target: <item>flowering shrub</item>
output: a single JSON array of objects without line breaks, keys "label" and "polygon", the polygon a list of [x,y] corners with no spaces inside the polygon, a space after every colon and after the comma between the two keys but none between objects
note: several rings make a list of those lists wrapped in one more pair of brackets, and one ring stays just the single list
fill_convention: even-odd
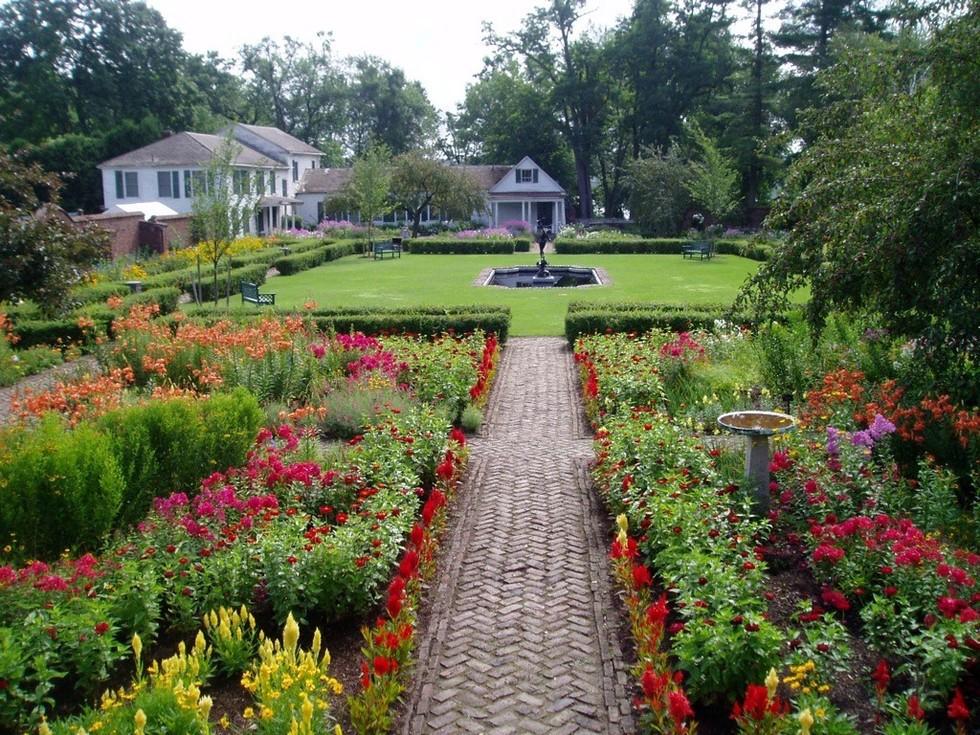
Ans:
[{"label": "flowering shrub", "polygon": [[515,233],[509,228],[505,226],[494,228],[489,228],[474,230],[463,230],[455,233],[455,237],[462,239],[487,239],[496,240],[513,238]]}]

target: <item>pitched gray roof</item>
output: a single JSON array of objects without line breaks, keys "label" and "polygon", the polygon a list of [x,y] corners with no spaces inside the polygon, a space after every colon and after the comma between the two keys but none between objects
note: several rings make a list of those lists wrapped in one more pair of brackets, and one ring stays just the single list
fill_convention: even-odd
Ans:
[{"label": "pitched gray roof", "polygon": [[[210,163],[214,153],[226,139],[215,135],[187,132],[181,132],[103,162],[99,164],[99,168],[185,166],[204,167]],[[239,149],[233,165],[256,167],[282,166],[255,150],[235,142]]]},{"label": "pitched gray roof", "polygon": [[318,168],[304,171],[302,179],[296,193],[333,194],[339,192],[351,177],[352,168]]},{"label": "pitched gray roof", "polygon": [[266,126],[249,125],[238,123],[237,125],[270,142],[290,153],[308,155],[322,156],[323,152],[276,127]]},{"label": "pitched gray roof", "polygon": [[[352,168],[319,168],[305,171],[297,193],[333,194],[338,192],[350,178]],[[512,167],[508,165],[461,165],[452,167],[461,170],[477,182],[483,190],[487,191],[499,181]]]}]

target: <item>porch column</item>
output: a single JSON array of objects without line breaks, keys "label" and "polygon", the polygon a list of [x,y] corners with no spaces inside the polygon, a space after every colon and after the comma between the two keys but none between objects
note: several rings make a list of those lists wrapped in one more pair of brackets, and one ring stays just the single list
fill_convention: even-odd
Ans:
[{"label": "porch column", "polygon": [[492,220],[490,224],[491,227],[496,227],[498,222],[498,204],[495,200],[492,204]]}]

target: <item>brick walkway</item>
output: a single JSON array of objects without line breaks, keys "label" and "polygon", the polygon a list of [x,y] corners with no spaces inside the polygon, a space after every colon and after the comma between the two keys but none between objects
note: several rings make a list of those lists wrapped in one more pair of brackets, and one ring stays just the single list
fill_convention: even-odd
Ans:
[{"label": "brick walkway", "polygon": [[605,545],[598,520],[602,511],[588,481],[588,463],[592,456],[590,435],[582,412],[573,362],[562,338],[512,338],[505,349],[481,437],[473,441],[470,463],[432,597],[430,618],[420,640],[416,673],[401,731],[406,735],[437,733],[525,734],[606,733],[633,732],[627,674],[617,636],[618,615],[612,604]]}]

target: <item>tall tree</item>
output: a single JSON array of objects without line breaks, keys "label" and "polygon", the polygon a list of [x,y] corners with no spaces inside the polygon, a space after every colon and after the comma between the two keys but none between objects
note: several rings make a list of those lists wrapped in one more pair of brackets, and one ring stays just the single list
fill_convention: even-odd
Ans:
[{"label": "tall tree", "polygon": [[313,42],[302,42],[287,35],[281,42],[266,37],[256,44],[244,46],[241,51],[242,65],[249,78],[246,92],[253,120],[260,123],[268,123],[314,145],[322,145],[341,139],[346,110],[346,84],[340,64],[332,58],[330,36],[320,31]]},{"label": "tall tree", "polygon": [[258,207],[259,197],[263,192],[258,179],[247,169],[235,168],[234,162],[243,148],[229,134],[216,149],[204,173],[204,186],[195,185],[193,192],[191,228],[193,235],[198,242],[199,270],[201,260],[208,262],[212,270],[214,304],[218,304],[219,296],[218,281],[221,264],[228,254],[235,238],[247,230],[247,223]]},{"label": "tall tree", "polygon": [[791,72],[785,82],[786,109],[785,114],[792,126],[796,121],[796,111],[814,106],[817,101],[817,92],[814,86],[814,77],[818,70],[829,67],[832,61],[831,41],[840,28],[848,28],[868,32],[881,32],[889,15],[886,11],[875,9],[875,0],[796,0],[787,3],[778,15],[782,22],[773,37],[775,43],[782,51],[782,62],[790,66]]},{"label": "tall tree", "polygon": [[391,153],[384,145],[376,145],[369,148],[354,161],[351,176],[337,197],[325,203],[330,210],[358,212],[362,223],[366,224],[368,232],[365,254],[373,247],[374,221],[392,210],[391,193]]},{"label": "tall tree", "polygon": [[605,59],[598,40],[585,34],[576,35],[576,23],[581,17],[584,0],[552,0],[548,4],[535,10],[526,17],[519,30],[507,36],[497,35],[490,24],[485,25],[485,39],[501,58],[508,56],[522,59],[530,79],[550,100],[558,115],[560,127],[573,154],[578,195],[579,217],[590,218],[593,212],[592,173],[594,159],[602,133],[607,108],[602,83]]},{"label": "tall tree", "polygon": [[358,155],[373,145],[385,145],[394,155],[430,145],[436,138],[437,115],[420,83],[407,80],[403,71],[376,57],[362,56],[350,60],[349,85],[349,101],[347,117],[346,145],[350,153]]},{"label": "tall tree", "polygon": [[703,207],[718,223],[734,210],[738,202],[737,190],[738,174],[729,158],[721,151],[716,142],[704,133],[695,121],[690,121],[687,129],[698,150],[698,158],[689,164],[690,173],[684,184],[693,201]]},{"label": "tall tree", "polygon": [[484,191],[462,171],[448,166],[418,151],[412,151],[398,156],[393,161],[391,186],[393,199],[399,208],[406,209],[412,216],[412,237],[418,236],[421,215],[428,206],[436,207],[451,218],[470,218],[475,211],[483,211],[486,207]]},{"label": "tall tree", "polygon": [[531,82],[516,62],[510,61],[504,64],[488,66],[481,74],[479,79],[467,87],[466,95],[455,121],[461,135],[475,142],[476,151],[466,163],[515,164],[527,154],[565,186],[570,186],[574,180],[574,166],[571,153],[560,132],[560,124],[550,99],[538,86]]},{"label": "tall tree", "polygon": [[850,38],[839,45],[839,62],[816,75],[822,103],[806,113],[813,140],[790,169],[786,194],[777,200],[771,220],[774,226],[790,230],[787,241],[752,279],[742,294],[767,310],[785,305],[787,295],[803,285],[810,288],[808,319],[818,328],[831,310],[873,311],[892,332],[914,338],[920,355],[946,390],[956,390],[968,404],[977,402],[977,365],[980,358],[980,286],[975,274],[980,272],[980,92],[980,8],[973,2],[965,14],[951,19],[922,46],[918,38],[906,38],[900,46],[872,36]]},{"label": "tall tree", "polygon": [[57,176],[46,173],[36,164],[29,164],[0,150],[0,301],[28,298],[35,300],[44,313],[54,314],[67,304],[69,290],[80,281],[96,262],[109,256],[108,234],[96,225],[78,226],[53,213],[46,215],[41,205],[57,205],[60,182]]}]

